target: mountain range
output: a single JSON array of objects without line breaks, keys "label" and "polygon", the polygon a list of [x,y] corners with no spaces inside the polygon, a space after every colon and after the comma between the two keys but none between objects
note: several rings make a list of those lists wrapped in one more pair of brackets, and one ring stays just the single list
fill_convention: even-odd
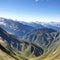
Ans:
[{"label": "mountain range", "polygon": [[58,30],[56,31],[60,30],[60,23],[58,22],[52,22],[48,23],[40,22],[27,22],[19,21],[15,21],[11,19],[1,18],[0,16],[0,27],[1,27],[9,33],[18,37],[22,37],[31,32],[35,30],[36,29],[45,28],[49,28],[54,30]]},{"label": "mountain range", "polygon": [[16,21],[14,21],[11,19],[0,18],[0,27],[1,27],[9,33],[18,37],[21,37],[30,32],[34,29],[32,26],[25,25]]},{"label": "mountain range", "polygon": [[[46,23],[38,23],[40,22],[36,23],[34,22],[30,23],[24,22],[13,21],[12,19],[0,18],[0,60],[7,60],[5,59],[10,60],[60,60],[60,29],[59,25],[60,25],[59,23],[48,23],[50,24]],[[53,26],[54,26],[54,28],[50,27]]]}]

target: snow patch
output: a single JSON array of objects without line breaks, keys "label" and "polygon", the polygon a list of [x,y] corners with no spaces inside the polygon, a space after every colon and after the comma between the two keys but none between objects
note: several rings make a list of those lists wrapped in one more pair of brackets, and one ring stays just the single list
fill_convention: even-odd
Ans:
[{"label": "snow patch", "polygon": [[6,23],[4,22],[0,22],[0,25],[5,25],[6,27]]}]

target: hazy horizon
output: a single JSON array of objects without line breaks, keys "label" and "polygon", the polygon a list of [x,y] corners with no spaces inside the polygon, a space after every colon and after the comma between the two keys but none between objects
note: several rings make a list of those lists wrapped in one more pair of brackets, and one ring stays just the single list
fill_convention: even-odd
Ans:
[{"label": "hazy horizon", "polygon": [[37,22],[35,21],[42,22],[60,22],[60,0],[0,0],[0,17],[8,18],[19,21],[32,22]]}]

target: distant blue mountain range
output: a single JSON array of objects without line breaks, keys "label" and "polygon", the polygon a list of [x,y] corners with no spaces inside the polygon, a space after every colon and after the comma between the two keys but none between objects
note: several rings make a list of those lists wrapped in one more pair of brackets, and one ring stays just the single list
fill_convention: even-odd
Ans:
[{"label": "distant blue mountain range", "polygon": [[46,28],[50,28],[56,30],[60,30],[60,24],[58,23],[53,23],[55,22],[50,23],[38,22],[28,22],[30,23],[21,21],[15,21],[11,19],[1,18],[0,19],[0,27],[1,27],[9,33],[14,35],[18,37],[22,37],[29,33],[30,33],[35,30],[37,29]]}]

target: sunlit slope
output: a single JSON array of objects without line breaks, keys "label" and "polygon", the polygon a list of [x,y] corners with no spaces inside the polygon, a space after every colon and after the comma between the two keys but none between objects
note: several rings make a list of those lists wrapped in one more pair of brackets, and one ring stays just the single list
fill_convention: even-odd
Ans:
[{"label": "sunlit slope", "polygon": [[[7,47],[5,43],[4,44],[4,40],[2,44],[2,42],[0,42],[0,60],[27,60],[27,59],[14,51],[8,48]],[[1,40],[1,39],[0,38],[0,40]]]},{"label": "sunlit slope", "polygon": [[8,49],[6,47],[6,43],[5,45],[4,41],[1,40],[1,37],[0,40],[0,60],[12,60],[10,59],[15,60],[17,59],[15,59],[11,56],[8,54],[10,53]]},{"label": "sunlit slope", "polygon": [[41,56],[40,57],[28,59],[31,60],[60,60],[60,40],[56,42],[51,45],[48,49],[47,53],[46,53]]},{"label": "sunlit slope", "polygon": [[0,51],[0,60],[17,60],[8,55],[4,52],[1,50]]}]

